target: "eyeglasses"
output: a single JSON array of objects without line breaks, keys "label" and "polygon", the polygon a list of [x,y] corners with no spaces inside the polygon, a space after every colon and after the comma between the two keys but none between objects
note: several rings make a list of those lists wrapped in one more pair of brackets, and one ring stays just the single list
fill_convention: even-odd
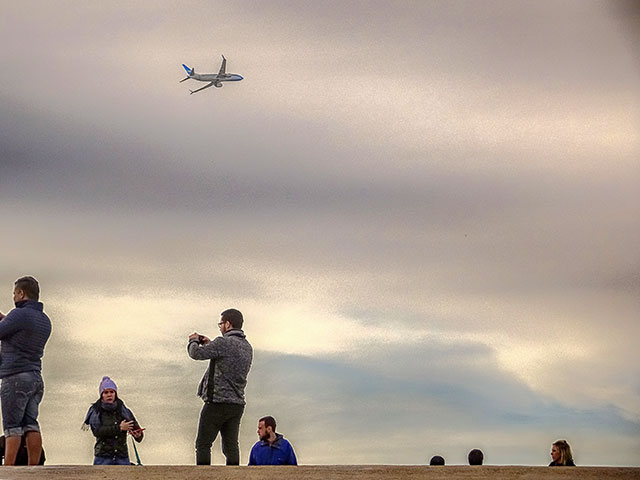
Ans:
[{"label": "eyeglasses", "polygon": [[222,325],[226,323],[226,321],[222,321],[218,323],[218,326],[221,327]]}]

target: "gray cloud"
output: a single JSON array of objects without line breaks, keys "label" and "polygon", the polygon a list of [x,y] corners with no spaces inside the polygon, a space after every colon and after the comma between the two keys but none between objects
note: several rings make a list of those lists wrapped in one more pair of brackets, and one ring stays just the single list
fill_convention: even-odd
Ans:
[{"label": "gray cloud", "polygon": [[[578,409],[559,404],[537,394],[497,367],[491,350],[479,344],[448,346],[431,343],[411,348],[378,350],[370,355],[356,356],[351,361],[335,356],[314,358],[257,351],[247,392],[248,404],[242,429],[241,446],[245,460],[250,446],[255,440],[254,423],[261,415],[272,414],[278,419],[280,430],[292,440],[302,463],[423,463],[429,451],[442,453],[453,462],[473,446],[481,446],[494,464],[509,464],[514,457],[533,464],[544,461],[547,447],[557,435],[581,439],[576,455],[596,464],[614,464],[633,455],[640,424],[626,419],[614,408]],[[52,462],[87,463],[91,460],[91,435],[69,427],[69,422],[80,424],[89,405],[95,399],[97,384],[104,373],[117,380],[121,396],[147,428],[147,437],[140,449],[146,463],[190,463],[199,405],[193,391],[206,364],[187,359],[182,340],[166,338],[167,358],[162,361],[128,353],[113,344],[95,345],[91,352],[65,340],[58,332],[48,347],[45,365],[47,393],[42,409],[47,451]],[[603,427],[619,436],[611,451],[602,451],[599,430]],[[506,452],[502,448],[502,434],[490,440],[485,436],[492,431],[500,431],[517,438]],[[319,443],[318,432],[338,438],[340,442]],[[458,443],[448,440],[447,435],[461,436]],[[386,444],[372,456],[371,447]],[[221,461],[217,444],[214,458]],[[53,414],[61,410],[69,413],[63,416]],[[545,445],[535,444],[542,437]]]},{"label": "gray cloud", "polygon": [[[532,461],[539,446],[530,444],[528,439],[545,432],[561,432],[569,436],[583,430],[582,425],[597,429],[596,425],[612,424],[629,440],[638,434],[639,424],[625,420],[614,408],[604,407],[598,410],[580,411],[557,404],[539,396],[497,368],[490,351],[479,345],[447,347],[429,344],[414,350],[383,350],[381,356],[373,354],[354,365],[337,358],[320,360],[300,357],[277,357],[260,353],[253,373],[255,382],[264,382],[259,389],[261,401],[273,407],[259,412],[274,411],[288,428],[285,433],[300,439],[298,448],[306,452],[304,441],[310,440],[316,431],[328,431],[347,440],[353,438],[358,444],[345,447],[344,458],[367,459],[371,446],[384,440],[386,447],[378,451],[375,462],[384,463],[411,463],[424,461],[425,449],[437,451],[447,440],[440,437],[443,430],[456,432],[468,438],[468,449],[478,444],[486,445],[486,452],[495,463],[509,463],[496,446],[501,440],[489,441],[483,432],[494,430],[505,430],[523,440],[508,453]],[[317,452],[311,452],[311,462],[331,463],[327,456]],[[582,443],[585,450],[597,449],[595,437],[594,444]],[[292,418],[294,410],[304,412],[300,418]],[[459,452],[447,451],[451,457],[461,456]],[[388,442],[388,436],[396,438],[397,442]],[[607,463],[606,457],[595,461]],[[366,442],[359,440],[364,435]]]}]

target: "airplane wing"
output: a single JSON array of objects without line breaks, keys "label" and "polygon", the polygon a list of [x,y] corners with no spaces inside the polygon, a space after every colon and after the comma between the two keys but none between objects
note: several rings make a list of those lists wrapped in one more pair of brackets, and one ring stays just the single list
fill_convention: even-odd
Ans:
[{"label": "airplane wing", "polygon": [[193,90],[190,90],[190,94],[193,94],[207,88],[212,86],[212,85],[216,84],[216,81],[213,81],[200,88],[192,91]]},{"label": "airplane wing", "polygon": [[224,75],[226,72],[226,59],[223,54],[222,56],[223,60],[218,74],[220,77],[220,75]]}]

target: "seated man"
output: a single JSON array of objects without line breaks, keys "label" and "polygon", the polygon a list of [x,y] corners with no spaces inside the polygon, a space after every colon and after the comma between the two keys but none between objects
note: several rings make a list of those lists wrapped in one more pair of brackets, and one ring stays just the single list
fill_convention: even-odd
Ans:
[{"label": "seated man", "polygon": [[257,433],[260,439],[253,447],[250,454],[249,465],[297,465],[297,460],[293,449],[290,443],[280,434],[276,433],[276,422],[274,418],[270,416],[262,417],[258,422]]},{"label": "seated man", "polygon": [[[22,437],[21,442],[16,458],[15,465],[28,465],[28,456],[26,444],[24,435]],[[0,438],[0,464],[3,464],[5,449],[5,437],[3,434]],[[46,459],[45,456],[44,449],[42,449],[40,459],[38,465],[44,465]]]}]

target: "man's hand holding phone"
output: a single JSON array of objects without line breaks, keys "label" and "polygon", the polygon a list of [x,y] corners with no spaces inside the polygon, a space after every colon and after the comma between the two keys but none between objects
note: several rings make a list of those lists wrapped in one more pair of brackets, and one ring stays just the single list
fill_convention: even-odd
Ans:
[{"label": "man's hand holding phone", "polygon": [[189,340],[197,340],[198,344],[202,345],[206,344],[210,342],[210,340],[207,336],[199,334],[196,331],[189,336]]}]

